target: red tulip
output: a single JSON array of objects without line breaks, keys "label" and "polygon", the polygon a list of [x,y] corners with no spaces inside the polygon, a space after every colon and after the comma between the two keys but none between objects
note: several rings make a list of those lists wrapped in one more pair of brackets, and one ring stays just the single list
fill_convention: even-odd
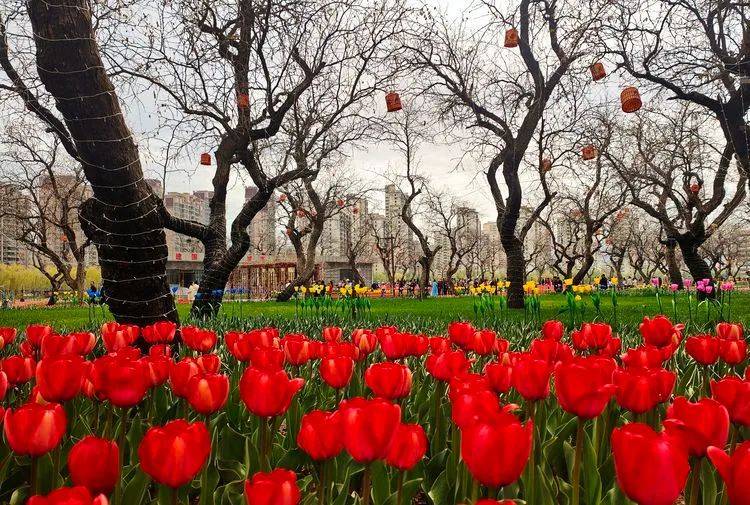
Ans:
[{"label": "red tulip", "polygon": [[321,358],[342,357],[347,357],[357,362],[364,358],[360,354],[358,347],[351,343],[347,342],[343,342],[341,343],[323,343],[320,348],[319,354]]},{"label": "red tulip", "polygon": [[163,385],[169,379],[169,372],[172,362],[167,356],[151,355],[151,354],[141,359],[141,361],[146,369],[147,369],[151,387],[155,387]]},{"label": "red tulip", "polygon": [[246,333],[232,331],[225,334],[224,338],[226,346],[230,353],[240,362],[247,362],[250,358],[250,352],[253,348],[252,344]]},{"label": "red tulip", "polygon": [[4,422],[4,431],[7,442],[13,452],[20,455],[27,455],[35,457],[43,455],[57,447],[66,431],[67,419],[65,411],[61,405],[52,403],[45,405],[41,405],[37,403],[28,403],[14,410],[9,408],[5,413]]},{"label": "red tulip", "polygon": [[172,342],[175,336],[177,327],[175,322],[165,320],[157,322],[142,328],[142,335],[145,341],[150,344],[163,344]]},{"label": "red tulip", "polygon": [[523,471],[529,458],[532,446],[533,423],[529,420],[524,427],[513,415],[503,413],[501,417],[473,424],[461,430],[461,455],[473,477],[482,484],[489,487],[503,487],[516,481]]},{"label": "red tulip", "polygon": [[103,398],[108,400],[115,406],[125,408],[133,407],[142,401],[151,384],[148,368],[144,363],[127,355],[114,355],[110,354],[94,361],[93,368],[91,372],[92,380],[95,391]]},{"label": "red tulip", "polygon": [[639,423],[629,423],[622,427],[614,429],[611,436],[611,442],[617,479],[620,489],[632,500],[641,505],[672,505],[680,495],[685,485],[690,470],[687,452],[682,443],[666,433],[656,433],[647,425]]},{"label": "red tulip", "polygon": [[719,338],[727,340],[743,340],[743,328],[741,324],[735,323],[722,322],[717,324],[716,333]]},{"label": "red tulip", "polygon": [[342,434],[342,419],[339,411],[329,412],[314,410],[302,416],[300,431],[297,436],[297,445],[314,460],[319,461],[335,457],[343,450],[344,444]]},{"label": "red tulip", "polygon": [[244,372],[240,381],[240,395],[247,408],[255,415],[261,417],[274,417],[285,413],[289,407],[293,397],[304,385],[304,380],[299,378],[289,380],[287,373],[283,370],[269,371],[248,367]]},{"label": "red tulip", "polygon": [[383,362],[371,365],[365,372],[365,383],[373,392],[377,396],[390,400],[394,400],[408,396],[411,390],[412,382],[412,373],[408,366],[390,362]]},{"label": "red tulip", "polygon": [[687,338],[685,342],[685,350],[695,361],[702,365],[707,366],[716,363],[719,357],[719,348],[720,340],[710,335],[699,335]]},{"label": "red tulip", "polygon": [[504,354],[508,352],[509,347],[510,343],[506,340],[500,337],[497,337],[493,345],[493,350],[495,354]]},{"label": "red tulip", "polygon": [[188,383],[193,377],[201,373],[201,368],[193,358],[188,357],[176,362],[170,363],[169,378],[171,389],[175,395],[182,398],[186,398],[188,394]]},{"label": "red tulip", "polygon": [[645,343],[661,348],[673,344],[678,344],[682,338],[683,325],[673,325],[671,321],[666,317],[662,315],[658,315],[651,319],[645,316],[639,328],[642,336]]},{"label": "red tulip", "polygon": [[204,353],[206,352],[210,352],[217,343],[217,334],[213,331],[192,326],[185,326],[181,328],[181,335],[183,341],[187,347],[195,351]]},{"label": "red tulip", "polygon": [[554,366],[558,362],[570,361],[573,357],[573,352],[571,348],[564,343],[551,339],[536,339],[531,342],[529,353],[533,358],[545,360],[549,365]]},{"label": "red tulip", "polygon": [[705,456],[706,450],[710,446],[723,447],[726,443],[729,430],[729,415],[727,409],[717,401],[706,397],[696,402],[690,402],[686,397],[676,397],[667,410],[667,418],[663,423],[666,431],[671,435],[682,437],[683,441],[691,456]]},{"label": "red tulip", "polygon": [[9,387],[9,382],[7,376],[4,372],[0,371],[0,402],[4,399],[6,394]]},{"label": "red tulip", "polygon": [[77,344],[74,337],[52,333],[44,337],[41,343],[41,356],[44,358],[77,354]]},{"label": "red tulip", "polygon": [[451,407],[451,418],[454,424],[460,429],[464,429],[478,422],[485,422],[489,419],[494,419],[501,411],[500,404],[496,394],[488,389],[464,390],[457,391],[452,388],[450,393]]},{"label": "red tulip", "polygon": [[506,393],[510,388],[513,369],[513,365],[496,362],[492,362],[485,365],[484,373],[487,380],[494,391],[498,393]]},{"label": "red tulip", "polygon": [[607,323],[583,323],[580,330],[571,332],[571,337],[575,349],[582,351],[593,349],[601,349],[607,346],[612,337],[612,328]]},{"label": "red tulip", "polygon": [[344,446],[353,459],[361,463],[368,463],[385,457],[391,441],[400,422],[401,411],[399,406],[383,399],[377,399],[367,400],[363,398],[352,398],[341,402],[340,409],[343,427]]},{"label": "red tulip", "polygon": [[522,397],[528,401],[534,401],[543,399],[549,397],[550,385],[550,378],[552,371],[552,367],[547,360],[535,359],[532,355],[521,355],[514,366],[511,378],[511,383],[514,389],[516,389]]},{"label": "red tulip", "polygon": [[412,469],[424,456],[427,450],[427,439],[423,427],[417,424],[400,424],[396,429],[389,446],[386,457],[386,463],[402,471],[407,471]]},{"label": "red tulip", "polygon": [[357,329],[352,332],[351,339],[354,344],[360,351],[363,355],[367,355],[373,352],[377,346],[377,338],[375,334],[369,330],[365,329]]},{"label": "red tulip", "polygon": [[322,331],[322,335],[325,342],[332,343],[338,343],[342,341],[343,332],[340,327],[325,327]]},{"label": "red tulip", "polygon": [[561,321],[553,320],[549,320],[542,324],[542,335],[544,339],[549,339],[558,341],[561,340],[564,334],[564,326]]},{"label": "red tulip", "polygon": [[0,361],[0,368],[7,376],[8,382],[12,385],[18,385],[29,381],[34,375],[36,364],[35,360],[31,357],[11,356]]},{"label": "red tulip", "polygon": [[141,469],[159,483],[174,488],[178,488],[192,481],[206,461],[210,453],[211,445],[210,435],[204,423],[200,422],[190,423],[183,419],[179,419],[170,422],[163,426],[152,427],[147,431],[138,448],[138,453]]},{"label": "red tulip", "polygon": [[480,330],[474,332],[467,344],[467,349],[468,349],[480,355],[486,355],[493,352],[497,337],[496,332],[489,330]]},{"label": "red tulip", "polygon": [[77,396],[80,391],[84,373],[83,359],[78,354],[53,358],[44,358],[38,364],[36,370],[36,380],[40,395],[48,402],[65,402]]},{"label": "red tulip", "polygon": [[274,348],[255,348],[250,351],[249,356],[250,365],[256,368],[271,370],[277,370],[283,368],[285,358],[285,354],[283,350]]},{"label": "red tulip", "polygon": [[101,334],[105,347],[108,352],[113,352],[132,345],[138,338],[140,331],[139,326],[124,324],[119,324],[115,322],[102,324],[101,330]]},{"label": "red tulip", "polygon": [[255,329],[247,332],[244,336],[251,348],[280,348],[279,332],[276,328],[265,327],[267,328]]},{"label": "red tulip", "polygon": [[472,325],[467,322],[453,322],[448,325],[448,334],[451,341],[462,348],[467,349],[474,335],[475,331]]},{"label": "red tulip", "polygon": [[614,358],[619,355],[621,351],[622,343],[620,338],[610,338],[605,346],[597,351],[597,355],[603,357]]},{"label": "red tulip", "polygon": [[725,484],[730,505],[750,505],[750,491],[747,476],[750,475],[750,442],[744,442],[737,446],[731,457],[723,450],[717,447],[709,447],[707,453],[709,458],[716,468]]},{"label": "red tulip", "polygon": [[438,354],[431,354],[427,359],[425,363],[426,370],[436,379],[445,382],[449,381],[450,379],[468,372],[470,367],[470,363],[463,351],[449,351]]},{"label": "red tulip", "polygon": [[745,360],[747,353],[747,343],[743,340],[728,340],[720,339],[719,354],[723,362],[729,365],[737,365]]},{"label": "red tulip", "polygon": [[629,349],[621,357],[624,367],[629,368],[661,368],[662,364],[666,359],[661,349],[651,345],[642,345],[638,347]]},{"label": "red tulip", "polygon": [[562,409],[577,416],[582,419],[593,419],[602,413],[615,391],[616,387],[612,382],[613,373],[616,366],[615,362],[609,358],[593,357],[579,358],[567,363],[558,363],[555,369],[555,389],[558,401]]},{"label": "red tulip", "polygon": [[268,473],[260,472],[253,475],[252,479],[245,482],[245,494],[247,505],[295,505],[299,503],[301,498],[300,491],[296,482],[296,474],[292,471],[279,468]]},{"label": "red tulip", "polygon": [[616,400],[621,407],[634,413],[640,414],[650,411],[660,403],[665,402],[671,395],[676,379],[676,373],[663,369],[628,368],[614,370],[613,381],[616,387]]},{"label": "red tulip", "polygon": [[71,337],[75,340],[76,351],[80,356],[85,356],[91,352],[94,348],[97,342],[97,338],[95,334],[91,332],[76,332],[69,335]]},{"label": "red tulip", "polygon": [[199,373],[191,378],[187,387],[187,399],[192,408],[197,412],[204,415],[211,415],[223,408],[228,398],[229,390],[229,380],[227,376],[218,374],[206,373]]},{"label": "red tulip", "polygon": [[728,376],[718,381],[711,381],[710,385],[713,398],[726,407],[731,421],[742,426],[750,426],[750,382],[733,376]]},{"label": "red tulip", "polygon": [[53,333],[53,329],[51,326],[39,324],[33,324],[26,327],[26,339],[29,344],[35,349],[39,349],[44,338],[49,335]]},{"label": "red tulip", "polygon": [[437,336],[428,338],[429,349],[432,354],[438,354],[452,350],[451,341],[444,337],[440,336]]},{"label": "red tulip", "polygon": [[379,338],[380,347],[384,354],[388,360],[394,360],[401,359],[411,354],[414,349],[414,335],[408,333],[388,332],[384,332]]},{"label": "red tulip", "polygon": [[106,496],[102,494],[92,497],[91,493],[84,487],[80,486],[69,488],[63,487],[55,490],[46,496],[36,495],[29,498],[27,505],[110,505]]},{"label": "red tulip", "polygon": [[304,364],[314,357],[313,344],[305,335],[299,334],[287,334],[281,341],[281,345],[284,352],[285,358],[288,363],[295,366],[299,366]]},{"label": "red tulip", "polygon": [[14,342],[17,335],[17,331],[15,327],[0,327],[0,349],[1,349]]},{"label": "red tulip", "polygon": [[354,361],[350,358],[346,356],[334,356],[336,357],[323,358],[320,363],[319,368],[321,377],[326,384],[335,389],[341,389],[347,386],[353,374]]},{"label": "red tulip", "polygon": [[72,480],[75,485],[85,487],[94,494],[102,494],[109,495],[114,489],[120,477],[120,466],[118,445],[113,441],[91,436],[86,436],[72,447],[68,455],[68,469]]}]

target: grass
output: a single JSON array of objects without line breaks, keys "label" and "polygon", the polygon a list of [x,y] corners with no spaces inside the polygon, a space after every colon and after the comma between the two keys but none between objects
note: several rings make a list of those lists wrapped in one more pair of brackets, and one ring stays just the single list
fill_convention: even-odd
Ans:
[{"label": "grass", "polygon": [[[532,322],[524,310],[509,310],[501,314],[496,312],[489,316],[476,315],[474,311],[474,297],[459,297],[420,300],[412,299],[373,299],[371,311],[358,321],[353,321],[335,309],[319,313],[307,311],[304,316],[298,316],[294,302],[225,302],[218,319],[220,327],[251,327],[266,324],[283,324],[289,322],[371,326],[386,324],[406,325],[420,331],[442,331],[448,322],[456,320],[470,320],[481,326],[500,328]],[[21,329],[31,323],[49,323],[60,331],[72,331],[91,327],[89,307],[61,306],[50,308],[33,308],[4,310],[0,311],[0,326],[14,326]],[[660,312],[656,297],[652,294],[622,294],[618,296],[618,325],[633,327],[641,321],[644,315],[652,316]],[[541,299],[540,320],[557,318],[569,323],[569,314],[559,312],[567,306],[564,295],[543,295]],[[725,306],[723,318],[741,322],[747,326],[750,321],[750,293],[737,292],[732,295],[731,318]],[[704,331],[713,326],[719,315],[719,307],[703,304],[697,307],[694,300],[692,309],[695,331]],[[596,313],[589,298],[584,295],[583,308],[579,320],[599,319],[613,323],[613,311],[609,296],[602,296],[600,318]],[[677,318],[674,317],[671,295],[662,295],[662,311],[673,319],[683,322],[689,321],[687,298],[683,293],[677,296]],[[96,327],[105,319],[112,319],[107,311],[95,306],[92,321]],[[178,304],[181,321],[189,321],[189,304]]]}]

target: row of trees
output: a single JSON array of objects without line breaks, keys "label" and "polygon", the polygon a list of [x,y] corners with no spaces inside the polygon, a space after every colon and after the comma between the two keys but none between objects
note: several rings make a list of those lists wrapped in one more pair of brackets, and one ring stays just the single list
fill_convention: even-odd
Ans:
[{"label": "row of trees", "polygon": [[[621,260],[635,247],[615,249],[614,231],[625,226],[620,214],[626,203],[646,214],[658,227],[671,277],[679,275],[678,256],[694,278],[710,277],[712,267],[701,249],[745,206],[750,164],[745,117],[750,97],[750,29],[741,5],[730,1],[706,7],[696,0],[580,1],[521,0],[513,5],[486,0],[459,16],[397,0],[374,4],[364,1],[243,0],[232,2],[122,0],[92,3],[85,0],[12,0],[0,6],[0,97],[4,124],[9,132],[21,121],[40,135],[39,144],[30,142],[30,162],[51,171],[81,173],[91,191],[77,208],[84,239],[71,225],[66,246],[73,256],[89,243],[96,247],[102,270],[104,299],[119,321],[142,323],[177,316],[166,278],[166,229],[200,240],[206,253],[196,312],[211,311],[230,274],[250,248],[247,226],[275,194],[285,194],[286,232],[298,256],[298,285],[310,280],[323,223],[341,210],[340,199],[343,158],[351,149],[381,142],[403,157],[397,180],[404,195],[402,219],[416,239],[421,283],[426,286],[434,259],[442,247],[450,247],[451,265],[459,264],[462,247],[448,237],[439,245],[424,229],[427,222],[438,228],[454,206],[431,192],[416,153],[426,141],[452,142],[464,152],[461,168],[478,167],[495,204],[497,229],[507,262],[510,307],[523,306],[523,282],[536,258],[528,246],[539,225],[553,231],[561,213],[568,217],[569,232],[553,234],[554,268],[583,280],[602,249]],[[166,174],[187,157],[197,157],[195,146],[209,146],[215,168],[208,224],[173,217],[145,180],[142,160],[154,155]],[[588,66],[602,59],[613,73],[606,82],[638,81],[650,106],[633,118],[617,114],[612,94],[617,86],[592,84]],[[259,190],[230,221],[227,211],[227,189],[235,178],[250,179]],[[383,94],[398,85],[407,109],[388,118],[381,111]],[[393,248],[382,229],[374,244],[391,277],[396,277]],[[587,144],[598,148],[599,156],[587,163],[580,162],[580,149]],[[502,35],[513,27],[518,33],[518,47],[502,47]],[[19,146],[3,150],[15,165]],[[140,118],[135,132],[124,112]],[[428,218],[419,220],[418,206],[428,208]]]}]

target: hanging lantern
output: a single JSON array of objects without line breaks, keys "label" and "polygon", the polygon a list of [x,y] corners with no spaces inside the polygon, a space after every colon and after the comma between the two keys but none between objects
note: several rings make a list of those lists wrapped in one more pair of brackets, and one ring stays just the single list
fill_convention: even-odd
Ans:
[{"label": "hanging lantern", "polygon": [[354,214],[358,214],[359,213],[359,209],[357,207],[353,207],[352,209],[352,213]]},{"label": "hanging lantern", "polygon": [[597,157],[598,153],[597,149],[592,145],[591,144],[586,146],[582,149],[582,158],[586,161],[594,159]]},{"label": "hanging lantern", "polygon": [[277,201],[280,203],[281,203],[285,202],[287,198],[286,194],[281,194],[278,199]]},{"label": "hanging lantern", "polygon": [[345,203],[343,199],[338,199],[337,198],[336,203],[339,208],[343,208]]},{"label": "hanging lantern", "polygon": [[622,110],[627,113],[632,113],[638,111],[642,105],[642,101],[638,90],[634,87],[627,87],[622,91],[621,96],[621,102]]},{"label": "hanging lantern", "polygon": [[386,96],[386,104],[388,113],[396,112],[402,110],[402,105],[399,94],[391,90]]},{"label": "hanging lantern", "polygon": [[293,230],[287,226],[286,231],[287,236],[291,237],[293,233]]},{"label": "hanging lantern", "polygon": [[515,28],[511,28],[506,31],[505,36],[504,46],[507,48],[514,48],[518,46],[519,42],[519,36],[517,31]]},{"label": "hanging lantern", "polygon": [[178,252],[176,252],[175,255],[175,260],[182,260],[182,253]]},{"label": "hanging lantern", "polygon": [[544,158],[542,161],[541,166],[543,172],[546,173],[551,171],[552,169],[552,160],[548,158]]},{"label": "hanging lantern", "polygon": [[196,260],[198,260],[198,253],[191,253],[191,259],[195,261]]},{"label": "hanging lantern", "polygon": [[690,192],[696,195],[698,194],[701,188],[701,185],[698,183],[692,183],[690,186]]},{"label": "hanging lantern", "polygon": [[200,164],[205,166],[209,166],[212,164],[211,155],[208,153],[202,153],[200,159]]},{"label": "hanging lantern", "polygon": [[602,79],[607,75],[603,63],[597,62],[590,66],[590,70],[592,77],[594,81],[598,81]]},{"label": "hanging lantern", "polygon": [[297,217],[302,218],[306,217],[305,216],[305,211],[303,209],[299,209],[298,211],[297,209]]},{"label": "hanging lantern", "polygon": [[63,242],[67,242],[68,240],[67,236],[63,234],[62,236],[61,234],[61,241]]},{"label": "hanging lantern", "polygon": [[249,95],[244,93],[238,93],[237,96],[237,103],[240,108],[248,108],[249,106]]}]

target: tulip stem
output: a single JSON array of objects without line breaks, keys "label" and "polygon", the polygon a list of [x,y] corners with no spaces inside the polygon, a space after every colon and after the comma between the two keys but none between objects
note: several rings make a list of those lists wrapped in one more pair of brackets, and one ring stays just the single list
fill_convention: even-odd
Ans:
[{"label": "tulip stem", "polygon": [[584,430],[585,420],[579,417],[578,422],[576,438],[576,443],[573,467],[572,480],[572,496],[571,505],[579,505],[580,499],[580,478],[581,462],[584,444]]},{"label": "tulip stem", "polygon": [[362,488],[361,505],[369,505],[370,501],[371,487],[371,464],[367,464],[365,467],[363,477]]},{"label": "tulip stem", "polygon": [[529,410],[529,420],[533,423],[532,440],[532,444],[528,466],[529,470],[529,488],[527,494],[527,501],[530,503],[536,503],[534,498],[535,494],[536,461],[535,455],[537,444],[537,428],[535,416],[536,412],[536,401],[530,401],[528,406]]},{"label": "tulip stem", "polygon": [[325,460],[320,463],[319,485],[318,490],[318,501],[319,505],[325,505],[326,484],[327,486],[326,479],[326,462]]},{"label": "tulip stem", "polygon": [[172,488],[171,495],[171,505],[178,505],[179,502],[178,497],[178,489],[176,488]]},{"label": "tulip stem", "polygon": [[398,472],[397,483],[397,496],[396,505],[402,505],[403,501],[403,490],[404,476],[405,472]]},{"label": "tulip stem", "polygon": [[[476,504],[478,500],[479,496],[479,483],[476,479],[472,479],[471,498],[471,502],[472,504]],[[528,502],[531,503],[533,502]]]},{"label": "tulip stem", "polygon": [[702,458],[699,458],[695,464],[693,470],[691,477],[690,501],[690,505],[698,505],[698,496],[700,492],[700,476],[701,470]]},{"label": "tulip stem", "polygon": [[37,467],[38,461],[36,457],[31,457],[31,471],[30,482],[31,496],[37,495]]}]

